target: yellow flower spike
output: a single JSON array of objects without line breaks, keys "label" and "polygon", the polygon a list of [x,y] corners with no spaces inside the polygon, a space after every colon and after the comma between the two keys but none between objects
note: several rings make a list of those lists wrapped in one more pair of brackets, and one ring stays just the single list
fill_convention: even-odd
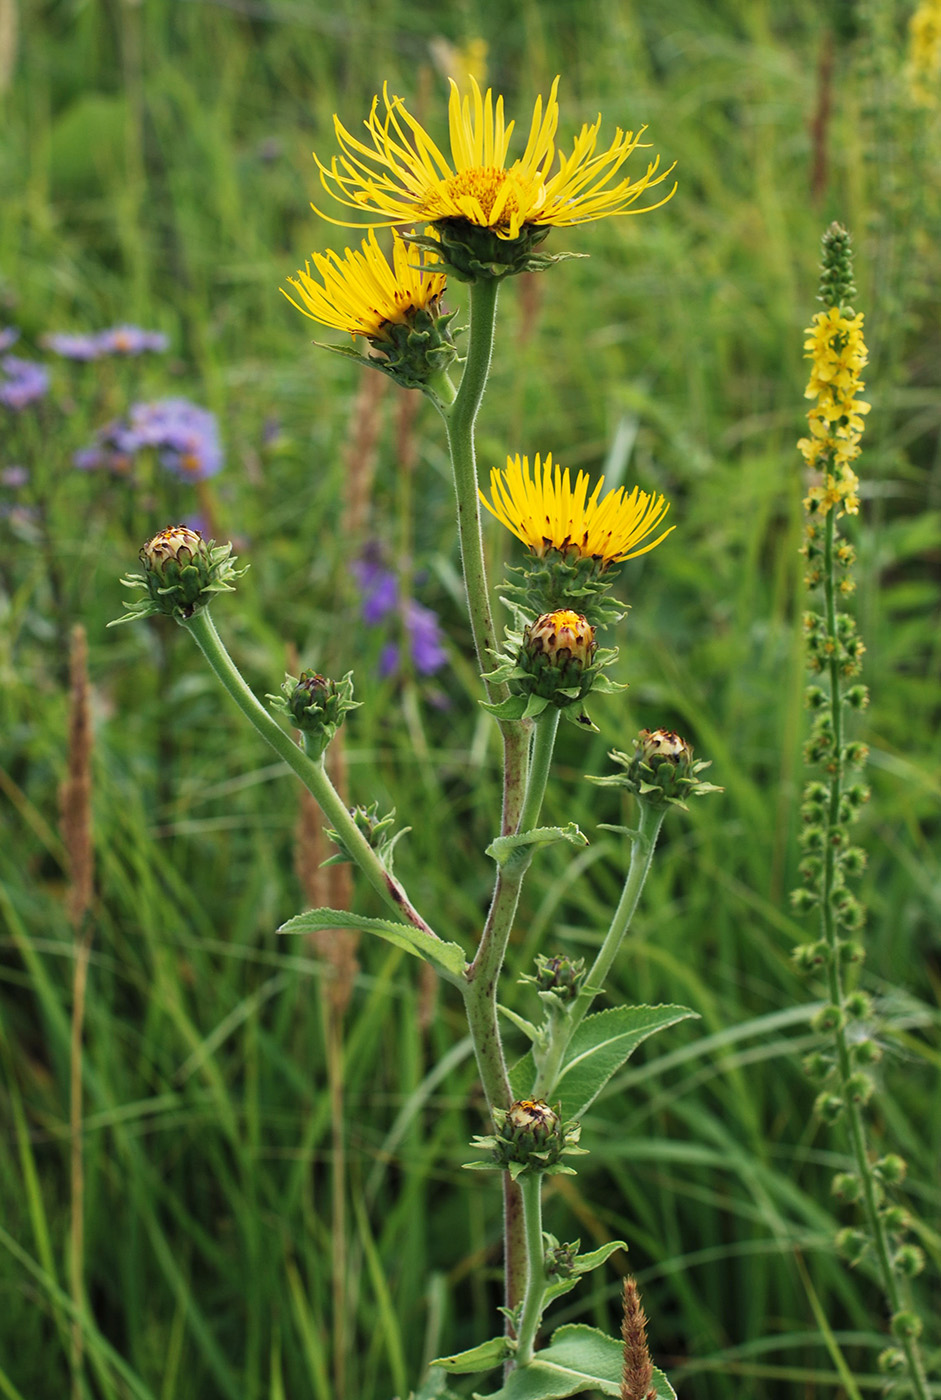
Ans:
[{"label": "yellow flower spike", "polygon": [[858,510],[858,480],[849,465],[861,453],[860,440],[871,405],[856,396],[866,388],[860,376],[869,359],[863,336],[863,314],[845,315],[841,307],[834,306],[818,313],[805,333],[805,357],[811,361],[811,371],[804,397],[817,400],[808,413],[810,437],[800,439],[798,446],[808,466],[822,468],[826,483],[811,488],[806,501],[821,515],[835,508],[838,513],[856,514]]},{"label": "yellow flower spike", "polygon": [[674,527],[669,527],[652,540],[646,538],[659,528],[670,507],[662,495],[655,497],[635,487],[629,493],[621,486],[601,497],[605,478],[601,478],[588,496],[589,479],[587,473],[579,472],[573,487],[568,469],[562,470],[549,453],[543,462],[538,453],[531,470],[528,457],[508,458],[505,471],[494,469],[491,473],[491,502],[479,493],[484,507],[540,558],[550,550],[597,561],[602,567],[647,553],[661,543]]},{"label": "yellow flower spike", "polygon": [[[374,227],[414,221],[462,220],[493,232],[501,240],[517,240],[528,227],[566,227],[617,214],[645,212],[669,200],[676,187],[655,205],[631,208],[643,192],[667,179],[674,166],[661,172],[657,155],[637,179],[615,178],[628,157],[638,148],[645,127],[635,133],[618,128],[608,150],[597,152],[601,120],[583,126],[568,157],[557,150],[555,140],[559,117],[557,76],[545,101],[537,96],[523,156],[507,165],[513,122],[505,123],[503,98],[481,90],[474,77],[469,78],[470,90],[464,97],[452,78],[449,105],[450,162],[401,100],[383,87],[384,115],[377,95],[365,124],[371,145],[355,138],[335,116],[335,130],[342,154],[326,165],[314,154],[324,188],[343,205],[376,216]],[[558,170],[551,174],[558,153]]]},{"label": "yellow flower spike", "polygon": [[436,255],[426,250],[423,254],[411,247],[397,234],[393,232],[393,252],[391,264],[379,246],[374,232],[370,230],[359,251],[346,248],[342,257],[333,251],[312,255],[313,266],[320,279],[312,274],[310,263],[288,280],[297,293],[296,297],[282,288],[283,295],[303,314],[323,325],[370,339],[381,338],[388,325],[406,325],[417,310],[434,309],[445,289],[446,276],[433,270]]}]

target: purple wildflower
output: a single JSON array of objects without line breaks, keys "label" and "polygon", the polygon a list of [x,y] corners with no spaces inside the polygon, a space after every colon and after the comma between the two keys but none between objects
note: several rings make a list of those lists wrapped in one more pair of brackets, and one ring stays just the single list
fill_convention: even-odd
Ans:
[{"label": "purple wildflower", "polygon": [[[397,613],[399,606],[399,585],[395,574],[383,565],[375,548],[368,549],[363,557],[354,563],[354,572],[363,591],[362,618],[370,626],[377,626]],[[419,674],[431,675],[443,666],[447,659],[443,644],[443,636],[437,614],[412,598],[406,602],[404,622],[412,663]],[[379,674],[384,678],[394,674],[400,667],[400,649],[397,640],[389,640],[382,648],[379,660]]]},{"label": "purple wildflower", "polygon": [[79,362],[88,362],[100,358],[104,351],[98,335],[81,333],[51,332],[42,338],[43,347],[61,357]]},{"label": "purple wildflower", "polygon": [[13,327],[0,328],[0,353],[7,351],[19,338],[20,333],[18,329]]},{"label": "purple wildflower", "polygon": [[29,470],[21,465],[12,465],[0,471],[0,484],[5,487],[13,489],[19,489],[28,483],[30,476]]},{"label": "purple wildflower", "polygon": [[49,372],[40,364],[9,355],[0,360],[0,402],[15,411],[19,411],[41,398],[47,393],[49,386]]},{"label": "purple wildflower", "polygon": [[126,357],[138,356],[146,352],[163,352],[167,350],[169,343],[168,337],[160,332],[148,331],[129,325],[121,325],[102,332],[96,337],[100,353]]},{"label": "purple wildflower", "polygon": [[119,475],[126,475],[132,466],[134,455],[146,447],[158,450],[161,465],[183,480],[197,482],[216,474],[222,467],[222,452],[215,415],[183,398],[133,404],[127,417],[110,423],[98,431],[91,445],[75,454],[73,461],[78,468],[88,470],[105,469]]}]

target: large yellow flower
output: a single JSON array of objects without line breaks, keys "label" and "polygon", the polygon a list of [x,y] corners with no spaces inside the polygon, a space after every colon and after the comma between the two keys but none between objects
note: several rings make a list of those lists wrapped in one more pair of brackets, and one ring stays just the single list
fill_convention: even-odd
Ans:
[{"label": "large yellow flower", "polygon": [[332,251],[311,255],[319,281],[311,272],[310,263],[288,280],[295,289],[298,299],[282,288],[283,295],[303,314],[323,325],[371,339],[381,337],[388,324],[406,325],[414,312],[429,308],[433,311],[445,288],[446,276],[427,267],[436,261],[434,254],[426,251],[421,255],[394,232],[392,264],[387,260],[371,229],[358,250],[345,249],[343,257]]},{"label": "large yellow flower", "polygon": [[557,149],[555,139],[559,117],[556,77],[547,100],[536,98],[527,144],[521,157],[506,164],[514,122],[505,123],[503,100],[471,80],[471,92],[463,98],[453,79],[449,104],[450,162],[400,99],[383,89],[384,114],[380,114],[377,95],[365,124],[371,144],[356,139],[335,116],[335,131],[343,154],[326,167],[314,153],[325,189],[346,206],[378,216],[375,227],[414,221],[464,220],[509,241],[519,238],[525,226],[572,226],[611,215],[645,212],[671,198],[676,186],[656,204],[631,208],[644,191],[666,179],[673,167],[661,172],[657,155],[638,179],[616,178],[625,162],[638,146],[645,127],[635,133],[618,128],[608,149],[597,150],[601,119],[583,126],[568,155]]},{"label": "large yellow flower", "polygon": [[660,525],[670,507],[663,496],[655,497],[635,488],[629,493],[622,487],[610,491],[602,498],[603,476],[588,496],[589,479],[587,473],[579,472],[573,489],[568,469],[561,470],[548,453],[543,463],[537,453],[532,471],[527,457],[508,458],[506,470],[491,470],[491,503],[481,493],[480,498],[485,507],[540,558],[552,549],[598,561],[602,567],[647,553],[658,545],[674,527],[669,527],[654,539],[643,543]]}]

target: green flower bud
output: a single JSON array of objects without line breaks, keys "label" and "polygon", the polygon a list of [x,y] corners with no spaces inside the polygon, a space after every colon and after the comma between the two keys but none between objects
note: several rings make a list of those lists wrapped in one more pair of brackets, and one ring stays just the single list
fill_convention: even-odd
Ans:
[{"label": "green flower bud", "polygon": [[907,1164],[904,1158],[897,1154],[888,1154],[877,1160],[873,1167],[873,1173],[886,1184],[899,1184],[904,1178],[907,1171]]},{"label": "green flower bud", "polygon": [[165,529],[146,542],[139,554],[144,573],[127,575],[122,581],[123,586],[145,589],[147,596],[125,604],[126,615],[114,621],[111,625],[159,614],[170,616],[183,623],[208,604],[215,593],[235,591],[231,581],[246,571],[234,569],[231,557],[232,544],[219,545],[205,541],[199,532],[180,525]]},{"label": "green flower bud", "polygon": [[831,1187],[832,1194],[842,1201],[849,1203],[859,1200],[862,1193],[862,1184],[858,1177],[850,1173],[839,1173],[833,1179]]},{"label": "green flower bud", "polygon": [[848,1017],[858,1020],[869,1020],[873,1013],[872,999],[865,991],[855,991],[846,998],[845,1007]]},{"label": "green flower bud", "polygon": [[825,1091],[817,1097],[814,1106],[814,1111],[823,1121],[829,1125],[836,1123],[844,1111],[845,1107],[844,1100],[840,1097]]},{"label": "green flower bud", "polygon": [[870,1076],[861,1071],[857,1071],[849,1077],[846,1083],[846,1092],[853,1102],[860,1104],[868,1102],[875,1090],[875,1086]]},{"label": "green flower bud", "polygon": [[547,1247],[544,1259],[544,1266],[547,1279],[551,1280],[571,1277],[576,1271],[576,1262],[581,1240],[561,1244],[552,1236],[544,1234],[544,1241]]},{"label": "green flower bud", "polygon": [[282,696],[268,696],[271,708],[289,717],[296,728],[303,732],[307,753],[316,758],[322,755],[344,721],[345,714],[360,705],[353,698],[352,673],[348,673],[338,683],[312,670],[305,670],[297,678],[287,676],[282,686]]},{"label": "green flower bud", "polygon": [[877,1368],[881,1374],[888,1375],[902,1371],[906,1365],[906,1360],[903,1352],[895,1348],[887,1348],[882,1351],[877,1359]]},{"label": "green flower bud", "polygon": [[563,1123],[557,1111],[543,1100],[526,1099],[514,1102],[508,1110],[494,1109],[494,1134],[474,1139],[473,1145],[490,1150],[490,1162],[468,1164],[478,1169],[492,1167],[509,1171],[514,1181],[526,1172],[564,1173],[571,1174],[571,1169],[560,1164],[562,1155],[581,1155],[584,1150],[577,1147],[581,1127],[575,1122]]},{"label": "green flower bud", "polygon": [[923,1325],[921,1318],[911,1310],[905,1310],[897,1313],[891,1318],[890,1327],[892,1335],[899,1339],[916,1339],[921,1336]]},{"label": "green flower bud", "polygon": [[923,1250],[916,1245],[906,1244],[899,1248],[893,1259],[894,1266],[901,1275],[908,1278],[916,1277],[925,1268],[925,1256]]},{"label": "green flower bud", "polygon": [[882,1047],[874,1040],[870,1038],[866,1038],[857,1042],[854,1046],[854,1052],[857,1063],[864,1065],[876,1064],[882,1059],[883,1053]]},{"label": "green flower bud", "polygon": [[805,1074],[809,1079],[819,1082],[825,1079],[829,1074],[832,1068],[832,1062],[829,1056],[817,1051],[809,1054],[802,1060],[802,1067]]},{"label": "green flower bud", "polygon": [[[819,896],[815,891],[802,887],[790,891],[790,901],[795,911],[799,913],[810,913],[819,903]],[[794,955],[797,959],[800,950],[796,950]]]},{"label": "green flower bud", "polygon": [[840,1231],[835,1238],[836,1249],[852,1266],[859,1262],[868,1248],[868,1238],[863,1232],[857,1229],[847,1228]]},{"label": "green flower bud", "polygon": [[585,958],[571,959],[565,956],[555,956],[549,957],[539,954],[535,957],[536,975],[525,974],[520,980],[533,983],[541,993],[550,993],[564,1004],[570,1003],[578,994],[585,976]]},{"label": "green flower bud", "polygon": [[609,755],[624,771],[607,777],[591,777],[590,781],[605,786],[621,786],[634,793],[638,799],[658,808],[675,805],[685,809],[685,799],[723,790],[714,785],[700,780],[698,775],[711,765],[708,761],[694,760],[691,743],[673,731],[663,729],[645,730],[635,738],[633,755],[614,750]]},{"label": "green flower bud", "polygon": [[408,241],[416,245],[431,247],[454,276],[460,281],[497,280],[524,272],[542,270],[556,262],[575,255],[565,254],[546,255],[535,252],[548,236],[549,227],[526,223],[516,239],[501,239],[493,229],[477,225],[460,217],[434,221],[435,239],[411,234]]},{"label": "green flower bud", "polygon": [[845,1017],[841,1008],[834,1004],[830,1004],[820,1009],[811,1020],[812,1029],[818,1033],[830,1033],[842,1027],[845,1023]]},{"label": "green flower bud", "polygon": [[911,1224],[911,1215],[903,1206],[895,1204],[886,1207],[882,1212],[882,1217],[887,1229],[895,1233],[903,1233],[909,1229]]}]

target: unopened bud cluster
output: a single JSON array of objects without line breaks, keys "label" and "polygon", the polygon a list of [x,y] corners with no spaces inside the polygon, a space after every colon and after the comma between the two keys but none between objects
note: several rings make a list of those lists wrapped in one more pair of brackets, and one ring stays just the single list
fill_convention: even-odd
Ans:
[{"label": "unopened bud cluster", "polygon": [[492,1169],[508,1171],[514,1181],[527,1173],[574,1174],[573,1169],[562,1164],[561,1157],[569,1155],[584,1155],[584,1150],[577,1146],[581,1126],[575,1121],[563,1123],[558,1111],[542,1099],[526,1099],[514,1102],[508,1110],[494,1109],[494,1133],[473,1139],[472,1145],[489,1153],[489,1160],[467,1164],[471,1169]]},{"label": "unopened bud cluster", "polygon": [[[378,800],[366,807],[358,805],[349,810],[356,827],[369,845],[377,854],[387,870],[392,871],[395,845],[412,828],[404,827],[394,831],[395,810],[380,816],[378,809]],[[337,853],[323,864],[330,865],[356,860],[349,850],[340,832],[327,827],[324,834],[339,848]]]}]

